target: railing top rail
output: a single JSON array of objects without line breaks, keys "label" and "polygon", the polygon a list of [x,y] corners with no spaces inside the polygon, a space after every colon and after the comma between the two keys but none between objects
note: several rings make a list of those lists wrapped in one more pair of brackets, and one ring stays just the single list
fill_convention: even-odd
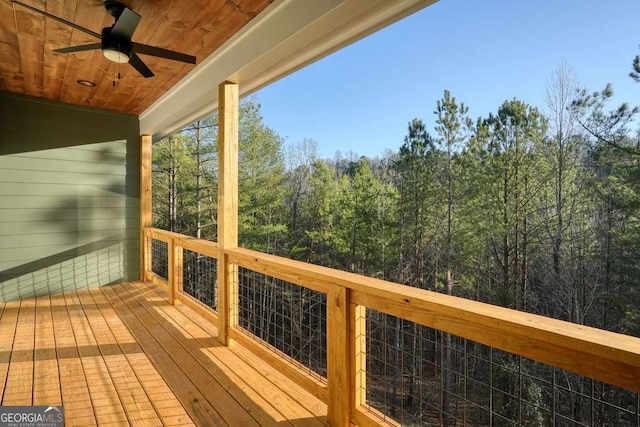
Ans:
[{"label": "railing top rail", "polygon": [[170,242],[170,240],[174,240],[177,244],[185,249],[216,259],[218,258],[218,246],[217,242],[210,241],[189,236],[156,228],[145,228],[145,233],[149,236],[165,242]]},{"label": "railing top rail", "polygon": [[144,230],[145,234],[153,238],[157,238],[159,240],[166,240],[174,238],[183,238],[190,237],[185,235],[157,228],[151,227],[145,227]]},{"label": "railing top rail", "polygon": [[[277,256],[242,248],[231,248],[225,250],[225,254],[228,258],[229,262],[254,271],[274,277],[326,294],[328,293],[332,282],[325,279],[330,276],[317,276],[312,273],[314,267],[318,266]],[[335,270],[328,269],[330,272]]]},{"label": "railing top rail", "polygon": [[[636,391],[640,391],[640,338],[625,335],[493,305],[438,293],[356,274],[266,254],[242,248],[235,248],[224,251],[229,261],[277,277],[324,292],[332,285],[338,285],[352,290],[351,302],[368,307],[450,333],[530,358],[588,375]],[[592,365],[600,362],[608,363],[593,375]]]}]

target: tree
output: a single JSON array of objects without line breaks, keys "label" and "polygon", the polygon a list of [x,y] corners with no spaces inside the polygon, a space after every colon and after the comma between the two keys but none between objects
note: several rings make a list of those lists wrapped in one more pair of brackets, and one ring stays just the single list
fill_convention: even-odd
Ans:
[{"label": "tree", "polygon": [[496,296],[499,304],[521,309],[526,309],[528,274],[532,224],[530,222],[534,198],[542,182],[536,174],[536,160],[534,153],[541,142],[546,131],[546,120],[536,108],[514,99],[503,103],[496,115],[491,114],[484,120],[482,128],[484,144],[483,160],[484,172],[487,176],[486,211],[492,217],[493,229],[489,237],[489,243],[495,260],[499,267],[499,278],[501,285]]},{"label": "tree", "polygon": [[317,147],[317,142],[310,139],[303,139],[303,140],[288,146],[286,150],[286,167],[284,181],[285,202],[288,213],[286,222],[288,230],[287,242],[289,255],[296,257],[291,252],[293,244],[302,241],[305,230],[301,226],[302,217],[301,206],[303,202],[308,195],[310,190],[310,186],[309,182],[314,163],[318,160]]},{"label": "tree", "polygon": [[433,177],[437,162],[436,157],[435,142],[426,130],[424,123],[418,119],[413,119],[408,126],[408,133],[405,137],[394,166],[397,175],[400,199],[398,209],[400,247],[399,252],[397,280],[402,283],[421,288],[435,288],[435,283],[428,287],[426,275],[426,258],[427,246],[430,237],[434,237],[433,228],[436,215],[433,201],[434,193],[434,181]]},{"label": "tree", "polygon": [[301,202],[300,226],[304,231],[301,236],[301,240],[295,242],[292,251],[294,256],[307,262],[333,267],[338,267],[346,252],[347,244],[335,233],[339,218],[343,217],[343,208],[340,203],[341,195],[341,183],[336,181],[330,168],[322,161],[316,161],[312,167],[312,171],[309,181],[309,195]]},{"label": "tree", "polygon": [[640,55],[636,55],[632,63],[632,70],[629,74],[629,75],[634,81],[639,82],[640,82]]},{"label": "tree", "polygon": [[454,281],[452,269],[453,263],[453,251],[455,228],[455,210],[462,194],[459,181],[460,172],[454,160],[454,156],[460,152],[467,140],[466,130],[471,128],[471,121],[467,116],[468,108],[463,104],[458,104],[449,91],[445,90],[443,98],[437,102],[435,113],[437,117],[435,130],[439,136],[437,142],[446,153],[446,163],[443,170],[443,176],[441,180],[446,200],[446,218],[444,267],[446,271],[446,293],[452,295]]},{"label": "tree", "polygon": [[[200,238],[207,237],[216,240],[216,202],[214,202],[217,196],[217,114],[211,114],[184,128],[181,132],[184,135],[188,153],[192,160],[190,173],[194,179],[192,191],[195,205],[195,237]],[[207,222],[203,224],[204,206],[207,201]],[[203,231],[206,227],[207,234],[203,235]]]},{"label": "tree", "polygon": [[368,159],[363,156],[353,167],[353,175],[349,181],[349,185],[343,187],[342,203],[345,207],[346,213],[341,225],[344,240],[349,243],[349,257],[348,268],[352,271],[371,276],[382,278],[386,278],[387,260],[391,258],[388,253],[395,240],[392,227],[393,211],[397,197],[397,193],[393,187],[383,184],[378,178],[374,176]]},{"label": "tree", "polygon": [[[640,156],[629,155],[628,151],[600,143],[589,153],[592,169],[591,184],[593,191],[592,201],[595,207],[595,234],[598,246],[598,258],[594,260],[601,266],[601,299],[600,318],[591,319],[590,323],[603,328],[635,334],[640,333],[640,325],[637,314],[640,301],[640,266],[637,260],[637,254],[640,249],[640,233],[638,229],[640,222]],[[619,144],[633,146],[638,142],[631,140]]]},{"label": "tree", "polygon": [[[463,130],[471,126],[470,119],[466,116],[468,109],[463,103],[459,105],[449,91],[445,90],[443,98],[437,102],[435,113],[437,117],[435,130],[439,136],[438,143],[446,153],[446,163],[443,170],[442,184],[446,200],[446,228],[444,234],[445,243],[444,266],[446,273],[446,293],[452,295],[454,281],[453,274],[453,251],[456,217],[455,219],[456,209],[460,194],[457,166],[454,162],[454,155],[461,149],[460,145],[465,143],[467,138]],[[442,399],[443,425],[449,426],[449,391],[451,387],[451,370],[447,369],[443,375],[443,394]],[[451,362],[452,341],[451,334],[443,334],[444,362],[445,366],[450,366]]]},{"label": "tree", "polygon": [[[189,210],[189,204],[183,202],[188,196],[188,182],[190,178],[186,170],[191,168],[192,161],[185,146],[185,137],[179,134],[174,134],[153,145],[153,187],[154,225],[171,231],[180,232],[184,231],[186,224],[184,220],[186,216],[184,210]],[[180,207],[181,216],[177,215]]]},{"label": "tree", "polygon": [[[640,185],[640,137],[631,135],[629,128],[640,109],[624,103],[612,110],[607,111],[607,105],[613,95],[613,90],[610,84],[604,90],[590,94],[584,88],[578,92],[578,98],[572,103],[571,110],[582,127],[585,131],[585,138],[589,143],[589,156],[588,160],[592,179],[590,183],[596,210],[594,214],[599,256],[595,261],[601,266],[601,284],[603,294],[599,299],[601,304],[598,318],[588,322],[599,327],[616,330],[638,331],[636,309],[632,307],[637,298],[638,287],[633,279],[637,273],[637,263],[627,258],[628,251],[640,245],[634,225],[638,217]],[[621,319],[619,313],[625,313],[623,317],[629,321]],[[618,287],[624,283],[623,288]],[[624,287],[625,292],[620,293]]]},{"label": "tree", "polygon": [[586,132],[590,136],[595,140],[606,144],[634,155],[640,154],[640,147],[623,143],[629,133],[628,127],[640,110],[638,106],[630,107],[628,103],[622,103],[615,110],[605,111],[606,106],[614,94],[612,86],[608,83],[604,90],[590,93],[585,89],[580,89],[570,107],[571,113]]},{"label": "tree", "polygon": [[[408,285],[423,288],[427,287],[425,275],[427,274],[425,254],[430,225],[428,219],[432,211],[431,197],[433,185],[431,175],[433,173],[435,144],[422,121],[414,118],[408,125],[408,132],[393,165],[396,174],[399,193],[398,212],[398,233],[399,243],[398,266],[395,280]],[[398,405],[397,398],[398,382],[400,378],[400,368],[404,346],[406,340],[402,320],[395,317],[393,327],[395,331],[392,340],[394,370],[393,377],[393,402],[394,408]],[[412,323],[412,333],[409,339],[409,351],[413,356],[414,363],[411,363],[411,371],[410,394],[413,394],[414,378],[418,368],[416,362],[421,359],[420,354],[422,350],[418,338],[418,327]]]},{"label": "tree", "polygon": [[242,245],[249,248],[270,253],[280,253],[284,245],[284,238],[286,234],[286,227],[283,222],[284,193],[282,184],[284,177],[284,159],[282,151],[283,138],[276,132],[264,124],[260,111],[261,106],[256,98],[250,98],[241,104],[240,111],[239,138],[239,238]]},{"label": "tree", "polygon": [[[584,284],[579,281],[580,271],[584,266],[579,261],[584,254],[580,239],[573,239],[577,223],[581,218],[579,210],[586,209],[586,201],[583,194],[584,186],[583,172],[584,157],[583,140],[578,133],[578,124],[570,109],[575,99],[577,89],[577,81],[570,69],[565,64],[561,64],[548,79],[545,98],[547,106],[549,121],[548,136],[540,147],[542,160],[539,167],[548,178],[540,196],[541,209],[540,213],[544,235],[539,236],[542,242],[551,247],[551,277],[547,278],[545,272],[538,273],[544,286],[539,295],[550,295],[550,299],[537,299],[539,306],[537,311],[555,317],[561,317],[577,323],[583,323],[586,305]],[[553,311],[559,306],[563,308],[561,314]]]}]

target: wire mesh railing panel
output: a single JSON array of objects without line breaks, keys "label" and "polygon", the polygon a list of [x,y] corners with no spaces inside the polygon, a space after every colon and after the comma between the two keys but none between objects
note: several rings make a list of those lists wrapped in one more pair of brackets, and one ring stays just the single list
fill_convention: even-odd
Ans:
[{"label": "wire mesh railing panel", "polygon": [[326,378],[326,295],[288,282],[239,267],[239,287],[238,304],[239,326],[254,336],[280,351],[296,365],[306,369],[322,378]]},{"label": "wire mesh railing panel", "polygon": [[198,300],[212,309],[217,311],[218,298],[217,275],[217,260],[186,249],[183,252],[183,292]]},{"label": "wire mesh railing panel", "polygon": [[168,243],[163,241],[151,238],[151,271],[166,280],[168,280]]},{"label": "wire mesh railing panel", "polygon": [[494,426],[640,426],[640,395],[547,365],[373,310],[367,308],[367,355],[366,390],[367,404],[383,415],[387,421],[399,422],[403,425]]}]

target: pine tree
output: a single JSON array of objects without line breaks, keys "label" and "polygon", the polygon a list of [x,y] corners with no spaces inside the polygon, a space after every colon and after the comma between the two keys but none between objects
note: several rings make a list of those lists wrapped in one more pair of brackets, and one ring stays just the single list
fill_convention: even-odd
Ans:
[{"label": "pine tree", "polygon": [[154,226],[176,232],[185,232],[188,225],[187,219],[192,211],[191,205],[188,201],[189,194],[188,190],[191,178],[187,171],[192,168],[192,160],[188,154],[184,136],[179,134],[174,134],[153,145],[153,186],[152,190],[153,198],[154,216],[153,220]]},{"label": "pine tree", "polygon": [[242,103],[240,109],[239,142],[239,238],[242,246],[270,253],[279,253],[283,250],[286,227],[284,223],[284,192],[283,188],[284,170],[284,159],[282,150],[283,138],[276,132],[265,124],[260,113],[260,105],[256,98],[250,98]]},{"label": "pine tree", "polygon": [[216,240],[216,205],[215,201],[217,194],[217,114],[211,114],[197,121],[183,129],[181,133],[185,138],[189,155],[193,161],[189,172],[193,178],[193,186],[190,190],[193,194],[195,209],[194,230],[188,233],[198,238],[208,238],[212,240]]},{"label": "pine tree", "polygon": [[[421,288],[436,288],[432,277],[425,277],[427,270],[426,265],[427,247],[434,236],[434,220],[437,215],[434,200],[434,172],[437,164],[436,157],[435,142],[426,130],[424,123],[418,119],[414,119],[409,125],[407,135],[394,165],[397,175],[400,199],[398,216],[399,222],[399,237],[400,241],[397,280],[402,283]],[[434,266],[436,265],[434,258],[430,257]],[[427,283],[428,279],[432,279],[432,283]]]},{"label": "pine tree", "polygon": [[526,310],[526,303],[530,255],[532,240],[531,232],[535,225],[530,223],[531,213],[535,210],[534,197],[541,185],[540,177],[536,175],[537,160],[534,154],[546,131],[546,120],[537,109],[515,99],[503,103],[496,115],[491,114],[484,122],[486,137],[484,141],[484,171],[487,175],[486,209],[488,214],[492,216],[493,229],[489,237],[490,249],[500,270],[499,279],[501,285],[496,295],[499,304]]},{"label": "pine tree", "polygon": [[341,227],[344,240],[349,243],[349,255],[348,268],[352,271],[371,276],[384,278],[386,274],[386,261],[389,257],[389,248],[394,240],[392,233],[392,214],[396,200],[396,193],[393,188],[384,185],[378,178],[374,176],[368,159],[363,157],[353,167],[353,172],[348,186],[343,187],[344,193],[342,199],[346,212],[346,216],[343,220]]},{"label": "pine tree", "polygon": [[344,217],[340,203],[341,197],[341,183],[335,180],[332,171],[324,161],[316,161],[312,167],[312,171],[309,181],[309,195],[301,202],[300,226],[304,231],[300,241],[296,242],[292,251],[296,258],[312,263],[333,267],[338,267],[346,252],[347,244],[336,234],[336,227],[339,218]]},{"label": "pine tree", "polygon": [[[445,90],[443,98],[437,102],[435,113],[437,117],[435,130],[439,136],[438,142],[446,154],[446,162],[443,166],[440,182],[440,193],[445,195],[445,207],[446,217],[444,235],[445,244],[444,255],[444,263],[446,286],[446,293],[451,295],[453,291],[454,280],[453,275],[453,256],[454,236],[457,232],[456,227],[456,210],[460,195],[460,186],[458,168],[453,158],[467,140],[464,130],[470,127],[471,123],[467,116],[468,108],[463,104],[459,105],[449,91]],[[451,377],[451,369],[446,369],[442,376],[443,382],[442,386],[443,390],[442,400],[443,426],[449,426]],[[451,366],[452,339],[451,334],[445,333],[442,337],[444,350],[443,361],[444,366]]]}]

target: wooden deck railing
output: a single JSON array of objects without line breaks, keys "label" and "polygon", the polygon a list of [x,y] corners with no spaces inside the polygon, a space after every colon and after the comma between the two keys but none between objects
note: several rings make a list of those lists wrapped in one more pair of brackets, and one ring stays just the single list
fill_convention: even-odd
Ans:
[{"label": "wooden deck railing", "polygon": [[[249,347],[327,403],[329,420],[332,425],[348,425],[350,421],[360,425],[378,424],[378,420],[364,405],[366,397],[366,324],[364,310],[369,308],[505,351],[636,392],[640,392],[640,339],[633,337],[446,295],[240,248],[225,249],[223,262],[286,281],[325,294],[327,299],[327,377],[325,382],[308,374],[265,346],[258,345],[238,325],[236,307],[228,307],[230,320],[226,336]],[[217,244],[153,228],[145,228],[144,233],[144,254],[150,254],[150,238],[168,243],[168,276],[166,280],[151,272],[151,258],[146,256],[144,262],[145,279],[167,287],[170,301],[180,300],[195,307],[215,321],[218,314],[182,293],[182,252],[187,249],[219,260]],[[237,301],[237,284],[228,283],[222,288],[236,294],[227,296],[229,301]],[[234,280],[231,274],[226,280]]]}]

